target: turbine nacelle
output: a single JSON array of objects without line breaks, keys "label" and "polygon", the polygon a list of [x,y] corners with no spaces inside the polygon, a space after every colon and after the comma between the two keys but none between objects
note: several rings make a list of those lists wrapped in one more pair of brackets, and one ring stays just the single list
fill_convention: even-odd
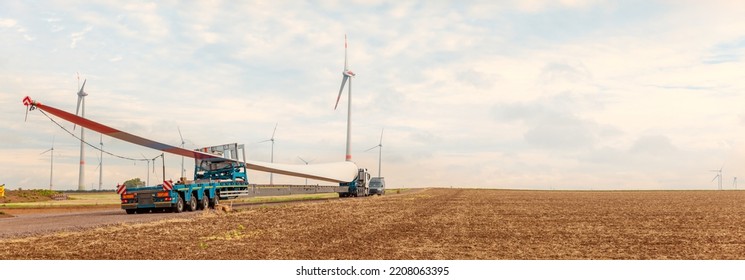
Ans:
[{"label": "turbine nacelle", "polygon": [[85,79],[83,84],[77,94],[80,98],[81,97],[89,95],[84,91],[84,89],[87,79]]}]

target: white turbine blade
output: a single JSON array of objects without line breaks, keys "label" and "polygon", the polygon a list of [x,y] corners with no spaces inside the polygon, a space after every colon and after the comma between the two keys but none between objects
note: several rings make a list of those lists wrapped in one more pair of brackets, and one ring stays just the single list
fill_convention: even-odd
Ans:
[{"label": "white turbine blade", "polygon": [[277,122],[275,125],[275,127],[272,134],[271,140],[274,140],[274,138],[278,124]]},{"label": "white turbine blade", "polygon": [[381,133],[379,145],[382,146],[382,142],[384,129],[385,128],[381,129]]},{"label": "white turbine blade", "polygon": [[41,153],[39,154],[41,155],[53,150],[54,149],[49,148],[51,149],[48,149]]},{"label": "white turbine blade", "polygon": [[[82,96],[79,95],[77,101],[76,111],[75,115],[77,116],[79,112],[80,106],[82,100]],[[74,124],[73,130],[75,130],[76,126],[76,124]]]},{"label": "white turbine blade", "polygon": [[341,95],[342,95],[343,89],[345,85],[348,78],[348,76],[347,75],[343,75],[343,78],[340,89],[336,102],[334,109],[335,110],[337,109]]},{"label": "white turbine blade", "polygon": [[266,142],[273,141],[272,139],[268,139],[263,141],[258,142],[258,143],[262,143]]},{"label": "white turbine blade", "polygon": [[180,127],[177,126],[177,127],[181,141],[182,146],[181,147],[183,148],[185,143],[183,138],[182,135],[181,130],[180,132]]},{"label": "white turbine blade", "polygon": [[380,147],[380,145],[377,145],[373,147],[366,150],[364,151],[366,152],[374,149]]},{"label": "white turbine blade", "polygon": [[356,164],[348,161],[308,165],[301,165],[270,163],[254,161],[246,161],[245,163],[247,168],[249,169],[277,174],[300,177],[317,180],[337,182],[350,182],[356,177],[358,168]]},{"label": "white turbine blade", "polygon": [[88,94],[86,93],[85,93],[84,89],[87,79],[85,79],[83,84],[80,88],[78,94],[78,96],[85,96]]},{"label": "white turbine blade", "polygon": [[720,176],[718,175],[714,176],[714,178],[710,181],[712,182],[718,178]]}]

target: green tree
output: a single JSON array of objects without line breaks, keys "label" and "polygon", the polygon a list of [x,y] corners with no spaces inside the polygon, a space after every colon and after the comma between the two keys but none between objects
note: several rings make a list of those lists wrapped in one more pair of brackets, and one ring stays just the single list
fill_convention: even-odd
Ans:
[{"label": "green tree", "polygon": [[131,188],[136,187],[143,186],[145,185],[143,181],[142,182],[140,178],[134,178],[124,182],[124,184],[127,188]]}]

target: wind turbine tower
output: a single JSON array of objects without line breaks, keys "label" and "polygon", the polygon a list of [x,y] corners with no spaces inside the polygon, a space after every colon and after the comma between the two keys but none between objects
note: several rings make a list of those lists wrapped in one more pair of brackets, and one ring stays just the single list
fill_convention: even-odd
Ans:
[{"label": "wind turbine tower", "polygon": [[[79,176],[78,191],[84,191],[85,189],[84,183],[85,179],[85,159],[84,144],[85,140],[84,135],[84,129],[85,128],[81,127],[80,157]],[[81,112],[80,116],[85,118],[85,98],[88,94],[84,91],[84,87],[86,83],[87,78],[79,89],[78,94],[77,92],[78,97],[77,101],[76,114],[77,116],[79,111]],[[82,111],[80,111],[82,102]],[[79,83],[79,76],[78,81]]]},{"label": "wind turbine tower", "polygon": [[381,133],[379,144],[373,147],[366,150],[366,152],[376,148],[379,148],[379,162],[378,177],[381,177],[381,171],[382,153],[382,141],[384,128],[383,130],[382,128]]},{"label": "wind turbine tower", "polygon": [[[276,122],[274,130],[270,139],[264,141],[258,142],[261,143],[271,141],[271,149],[270,162],[273,163],[273,156],[274,144],[275,140],[274,138],[278,124]],[[270,185],[273,185],[273,173],[270,173]]]},{"label": "wind turbine tower", "polygon": [[51,152],[50,167],[50,183],[49,186],[51,191],[53,187],[53,171],[54,153],[54,138],[53,140],[52,147],[49,149],[41,153],[40,155],[49,152]]},{"label": "wind turbine tower", "polygon": [[346,82],[349,80],[348,97],[347,127],[346,144],[346,154],[345,161],[351,161],[351,148],[350,144],[351,140],[351,116],[352,94],[352,80],[351,78],[356,76],[356,74],[350,70],[349,71],[347,56],[347,38],[345,33],[345,57],[343,74],[343,78],[338,96],[334,110],[338,107],[338,104]]}]

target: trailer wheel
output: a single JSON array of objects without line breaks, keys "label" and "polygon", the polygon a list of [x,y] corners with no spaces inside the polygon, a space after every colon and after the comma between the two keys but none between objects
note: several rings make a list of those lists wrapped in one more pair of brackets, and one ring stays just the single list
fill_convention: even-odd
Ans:
[{"label": "trailer wheel", "polygon": [[176,204],[173,205],[172,210],[172,211],[176,213],[180,213],[183,212],[184,208],[184,204],[183,199],[181,196],[178,196],[178,198]]},{"label": "trailer wheel", "polygon": [[193,194],[192,193],[191,197],[190,201],[189,201],[187,210],[190,211],[196,211],[197,207],[197,200],[195,195]]},{"label": "trailer wheel", "polygon": [[209,208],[214,209],[219,203],[219,199],[218,194],[215,194],[215,196],[209,200]]},{"label": "trailer wheel", "polygon": [[204,194],[197,208],[200,210],[204,210],[208,209],[209,205],[209,201],[208,196],[207,194]]},{"label": "trailer wheel", "polygon": [[129,214],[133,214],[135,213],[135,209],[125,209],[126,213]]}]

